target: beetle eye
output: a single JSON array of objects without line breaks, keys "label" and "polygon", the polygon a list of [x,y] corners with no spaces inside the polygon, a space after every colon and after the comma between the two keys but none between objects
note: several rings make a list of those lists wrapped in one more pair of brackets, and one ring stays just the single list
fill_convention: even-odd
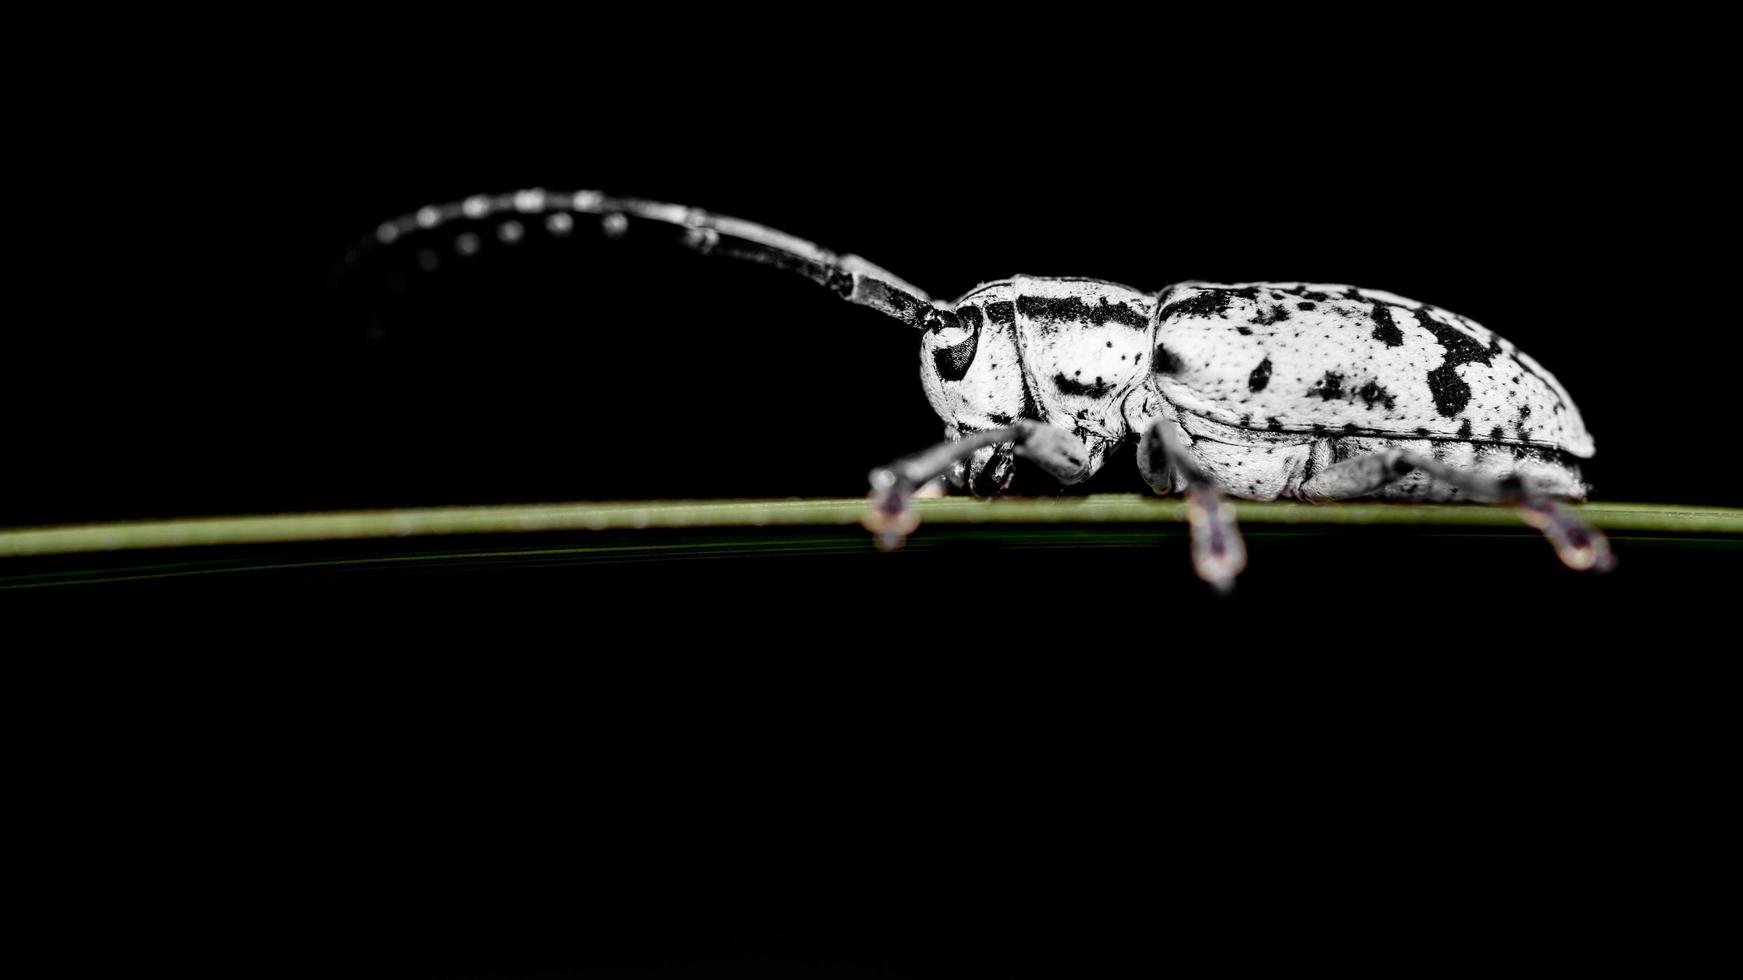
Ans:
[{"label": "beetle eye", "polygon": [[966,305],[957,310],[956,324],[944,327],[927,339],[932,349],[933,361],[939,375],[944,381],[960,381],[966,374],[972,364],[977,351],[982,315],[977,307]]},{"label": "beetle eye", "polygon": [[[978,331],[958,330],[943,331],[946,334],[954,333],[962,335],[958,342],[933,349],[933,361],[940,377],[947,381],[960,381],[965,376],[973,362],[978,346]],[[940,337],[948,343],[950,338]]]}]

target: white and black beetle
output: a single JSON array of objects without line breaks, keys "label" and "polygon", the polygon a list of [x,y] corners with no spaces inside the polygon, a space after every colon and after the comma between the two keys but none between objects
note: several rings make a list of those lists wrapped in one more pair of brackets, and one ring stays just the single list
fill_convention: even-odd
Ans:
[{"label": "white and black beetle", "polygon": [[1510,343],[1458,314],[1382,291],[1328,284],[1183,282],[1152,293],[1093,278],[1020,276],[980,285],[951,304],[854,255],[839,255],[758,224],[677,205],[581,192],[524,191],[426,207],[381,225],[360,249],[404,245],[419,248],[419,264],[432,268],[444,252],[473,255],[490,237],[510,246],[529,234],[667,237],[690,248],[788,269],[922,332],[921,370],[926,396],[946,425],[944,443],[871,472],[872,505],[865,521],[883,547],[896,547],[918,524],[911,496],[941,483],[978,495],[996,495],[1009,487],[1017,458],[1028,459],[1066,486],[1095,474],[1112,448],[1136,437],[1141,475],[1159,493],[1186,493],[1196,573],[1226,590],[1246,561],[1228,496],[1254,500],[1328,500],[1364,496],[1431,501],[1469,500],[1511,503],[1548,536],[1565,565],[1602,571],[1614,564],[1606,539],[1555,503],[1553,498],[1583,499],[1586,489],[1577,460],[1593,455],[1593,443],[1571,398],[1551,375]]}]

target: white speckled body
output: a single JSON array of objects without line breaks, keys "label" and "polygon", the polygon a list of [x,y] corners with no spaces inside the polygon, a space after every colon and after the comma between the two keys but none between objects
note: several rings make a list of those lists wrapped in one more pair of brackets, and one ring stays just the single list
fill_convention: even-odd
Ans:
[{"label": "white speckled body", "polygon": [[[1490,478],[1516,477],[1540,493],[1579,498],[1587,491],[1577,461],[1592,456],[1593,442],[1568,394],[1552,376],[1506,341],[1456,314],[1382,291],[1306,283],[1179,283],[1153,295],[1103,279],[1020,277],[980,285],[953,304],[941,304],[883,268],[757,224],[682,206],[584,191],[568,193],[533,189],[429,206],[383,223],[346,258],[348,269],[377,255],[412,254],[426,274],[456,254],[462,261],[488,247],[521,248],[530,234],[562,239],[591,228],[609,239],[635,236],[785,269],[923,332],[922,375],[926,395],[953,440],[1031,420],[1056,427],[1082,443],[1088,465],[1069,476],[1080,481],[1101,468],[1111,450],[1168,419],[1174,439],[1213,483],[1232,496],[1255,499],[1299,496],[1308,481],[1334,464],[1390,449]],[[996,494],[1009,485],[1017,456],[1013,443],[994,441],[945,473],[950,483],[978,494]],[[1376,497],[1457,500],[1461,491],[1416,469],[1374,490]],[[1184,475],[1140,458],[1144,478],[1163,493],[1185,489]]]},{"label": "white speckled body", "polygon": [[[946,423],[947,439],[1029,418],[1071,430],[1089,447],[1092,472],[1112,450],[1160,416],[1174,421],[1181,441],[1216,485],[1233,496],[1264,500],[1295,495],[1306,480],[1336,462],[1392,447],[1490,477],[1517,476],[1541,492],[1580,499],[1586,491],[1576,460],[1592,456],[1592,440],[1565,389],[1536,362],[1490,331],[1450,312],[1385,292],[1338,285],[1287,283],[1182,283],[1152,295],[1100,280],[1019,277],[978,287],[958,301],[959,326],[925,335],[921,372],[928,399]],[[1015,463],[1008,448],[980,450],[951,476],[952,483],[983,495],[1007,486]],[[1459,490],[1416,471],[1374,494],[1397,499],[1459,500]],[[1183,489],[1177,474],[1146,474],[1159,491]]]}]

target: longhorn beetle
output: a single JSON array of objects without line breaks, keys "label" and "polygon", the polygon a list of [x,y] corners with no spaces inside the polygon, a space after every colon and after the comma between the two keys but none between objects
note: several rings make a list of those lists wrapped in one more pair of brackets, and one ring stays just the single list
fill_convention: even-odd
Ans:
[{"label": "longhorn beetle", "polygon": [[433,268],[441,252],[476,253],[490,237],[509,247],[529,234],[664,238],[698,251],[776,266],[822,285],[843,299],[878,311],[920,332],[923,390],[945,425],[945,442],[872,471],[867,526],[886,550],[897,547],[919,525],[911,497],[941,484],[986,497],[1009,488],[1017,459],[1029,460],[1066,487],[1094,475],[1112,449],[1136,437],[1141,475],[1157,493],[1185,493],[1195,572],[1225,591],[1245,565],[1245,549],[1226,498],[1328,500],[1363,496],[1426,501],[1476,500],[1511,504],[1546,535],[1568,567],[1603,571],[1614,563],[1605,537],[1558,505],[1554,498],[1583,499],[1587,489],[1577,461],[1593,454],[1593,441],[1566,390],[1534,360],[1494,333],[1454,313],[1384,291],[1302,282],[1178,283],[1152,293],[1096,278],[1019,276],[982,284],[954,302],[942,302],[862,257],[836,254],[762,225],[678,205],[609,196],[597,191],[563,193],[535,189],[430,206],[384,223],[350,255],[386,246],[418,248],[419,264]]}]

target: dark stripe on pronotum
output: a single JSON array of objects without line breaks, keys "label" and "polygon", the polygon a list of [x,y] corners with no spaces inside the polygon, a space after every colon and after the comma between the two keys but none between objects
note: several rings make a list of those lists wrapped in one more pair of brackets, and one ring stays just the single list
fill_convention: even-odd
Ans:
[{"label": "dark stripe on pronotum", "polygon": [[1098,326],[1113,322],[1137,329],[1148,327],[1148,317],[1123,302],[1111,303],[1104,297],[1093,307],[1077,297],[1043,297],[1023,295],[1016,299],[1018,312],[1031,320],[1057,322],[1087,322]]}]

